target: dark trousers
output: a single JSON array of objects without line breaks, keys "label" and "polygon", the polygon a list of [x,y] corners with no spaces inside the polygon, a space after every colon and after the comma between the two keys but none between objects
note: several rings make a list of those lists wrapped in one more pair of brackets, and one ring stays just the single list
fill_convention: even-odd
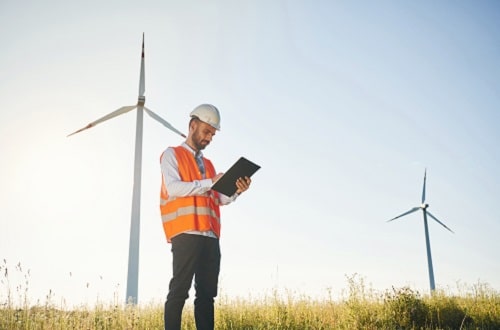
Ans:
[{"label": "dark trousers", "polygon": [[173,271],[173,276],[169,285],[169,291],[165,305],[164,316],[165,330],[177,330],[181,328],[181,317],[183,308],[194,277],[195,287],[195,292],[194,311],[197,330],[214,329],[214,299],[217,295],[217,290],[218,278],[220,267],[220,251],[219,240],[212,238],[199,235],[187,234],[180,234],[172,239]]}]

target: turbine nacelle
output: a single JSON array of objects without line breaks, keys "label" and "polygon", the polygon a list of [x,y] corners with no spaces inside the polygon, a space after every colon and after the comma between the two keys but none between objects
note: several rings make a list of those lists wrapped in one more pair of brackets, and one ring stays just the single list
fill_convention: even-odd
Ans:
[{"label": "turbine nacelle", "polygon": [[421,209],[426,210],[429,206],[430,205],[426,203],[422,203],[420,206]]},{"label": "turbine nacelle", "polygon": [[137,106],[144,106],[145,102],[145,96],[139,96]]}]

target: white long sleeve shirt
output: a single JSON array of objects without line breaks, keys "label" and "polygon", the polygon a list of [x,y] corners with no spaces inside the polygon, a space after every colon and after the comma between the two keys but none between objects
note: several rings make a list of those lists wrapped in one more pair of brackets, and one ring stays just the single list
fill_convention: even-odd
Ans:
[{"label": "white long sleeve shirt", "polygon": [[[182,181],[179,172],[177,159],[173,148],[169,146],[163,153],[161,157],[161,170],[163,178],[169,197],[181,197],[198,195],[202,195],[211,189],[212,183],[211,178],[199,180],[195,180],[191,182]],[[232,202],[237,198],[237,193],[231,197],[219,193],[219,205],[226,205]],[[189,234],[197,234],[216,238],[216,235],[211,231],[206,232],[190,231]],[[184,142],[181,146],[183,147],[192,153],[195,158],[196,152]]]}]

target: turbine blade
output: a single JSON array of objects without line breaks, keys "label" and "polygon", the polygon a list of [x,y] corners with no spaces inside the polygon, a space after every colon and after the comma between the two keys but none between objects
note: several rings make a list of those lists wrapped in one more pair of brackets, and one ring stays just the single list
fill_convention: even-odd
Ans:
[{"label": "turbine blade", "polygon": [[149,109],[145,107],[144,108],[144,109],[151,117],[159,122],[169,129],[185,138],[187,136],[175,128],[169,123],[158,115]]},{"label": "turbine blade", "polygon": [[145,59],[144,58],[144,34],[143,32],[142,51],[141,61],[140,74],[139,92],[139,96],[144,96],[145,90],[145,82],[144,63]]},{"label": "turbine blade", "polygon": [[426,183],[426,170],[425,168],[424,175],[424,180],[423,185],[422,198],[421,202],[423,205],[425,201],[425,197]]},{"label": "turbine blade", "polygon": [[68,137],[75,134],[80,132],[86,129],[88,129],[95,126],[100,123],[130,111],[136,108],[137,106],[135,105],[133,106],[125,106],[118,109],[99,119],[95,121],[90,123],[86,126],[72,133],[67,136]]},{"label": "turbine blade", "polygon": [[415,207],[410,210],[389,220],[386,222],[389,222],[404,216],[408,214],[412,213],[420,209],[420,207]]},{"label": "turbine blade", "polygon": [[453,233],[455,233],[443,223],[434,216],[428,211],[426,209],[427,214],[436,221],[448,230]]}]

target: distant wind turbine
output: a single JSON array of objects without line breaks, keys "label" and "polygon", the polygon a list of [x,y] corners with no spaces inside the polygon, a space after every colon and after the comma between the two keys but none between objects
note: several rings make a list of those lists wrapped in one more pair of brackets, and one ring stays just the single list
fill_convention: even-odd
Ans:
[{"label": "distant wind turbine", "polygon": [[143,110],[166,127],[176,133],[185,138],[185,135],[155,113],[144,106],[145,102],[145,95],[144,50],[144,34],[143,32],[142,47],[138,103],[136,105],[124,106],[120,108],[76,131],[68,135],[68,137],[77,133],[95,126],[100,123],[133,110],[137,108],[136,127],[135,156],[133,193],[131,219],[128,267],[126,302],[134,304],[138,303],[138,276],[139,254],[140,224],[140,208],[141,186],[142,141],[143,133]]},{"label": "distant wind turbine", "polygon": [[443,223],[439,220],[426,209],[430,206],[425,203],[426,183],[426,169],[424,172],[423,193],[422,191],[421,205],[413,208],[406,212],[387,221],[389,222],[409,214],[417,211],[421,209],[423,213],[425,233],[427,254],[428,266],[430,285],[431,292],[435,290],[435,285],[433,267],[431,253],[429,234],[427,216],[428,215],[434,220],[451,232],[455,233]]}]

